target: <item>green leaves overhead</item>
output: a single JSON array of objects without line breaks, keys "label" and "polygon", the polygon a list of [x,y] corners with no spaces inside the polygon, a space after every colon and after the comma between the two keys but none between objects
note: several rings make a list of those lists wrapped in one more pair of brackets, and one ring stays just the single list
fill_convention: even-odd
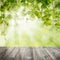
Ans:
[{"label": "green leaves overhead", "polygon": [[20,8],[20,6],[24,6],[24,9],[22,10],[22,14],[27,15],[25,14],[29,14],[33,19],[35,16],[39,19],[41,18],[44,22],[45,25],[47,22],[47,25],[50,25],[54,22],[56,26],[56,21],[59,21],[60,19],[60,12],[59,14],[60,10],[60,4],[59,0],[0,0],[0,21],[3,20],[8,19],[6,18],[10,19],[11,15],[9,13],[8,16],[5,16],[5,11],[10,11],[8,12],[14,11]]}]

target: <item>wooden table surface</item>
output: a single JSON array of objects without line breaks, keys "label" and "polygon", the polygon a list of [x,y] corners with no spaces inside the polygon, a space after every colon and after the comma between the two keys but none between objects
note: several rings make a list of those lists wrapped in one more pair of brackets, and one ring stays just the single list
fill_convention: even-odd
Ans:
[{"label": "wooden table surface", "polygon": [[60,60],[60,47],[0,47],[0,60]]}]

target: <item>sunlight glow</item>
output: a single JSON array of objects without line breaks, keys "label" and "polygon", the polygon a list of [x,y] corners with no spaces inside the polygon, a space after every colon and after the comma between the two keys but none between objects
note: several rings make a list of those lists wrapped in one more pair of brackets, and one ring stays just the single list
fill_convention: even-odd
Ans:
[{"label": "sunlight glow", "polygon": [[[23,6],[21,7],[16,11],[18,12],[11,12],[12,18],[9,22],[9,28],[7,29],[7,33],[5,37],[6,39],[6,46],[44,46],[53,45],[54,47],[54,43],[51,42],[51,44],[49,44],[51,38],[53,37],[53,39],[56,37],[50,34],[54,33],[52,34],[56,34],[56,32],[53,33],[53,31],[50,31],[51,27],[52,26],[46,26],[48,27],[44,26],[43,27],[43,22],[40,18],[40,21],[35,15],[35,18],[31,18],[30,15],[26,14],[27,15],[22,15],[22,10],[25,8]],[[56,42],[55,39],[54,41]]]},{"label": "sunlight glow", "polygon": [[[21,7],[20,9],[19,8],[17,12],[11,12],[12,13],[12,19],[9,22],[10,25],[9,25],[9,28],[8,27],[7,34],[6,35],[7,42],[11,42],[10,45],[12,44],[14,45],[15,44],[16,45],[16,39],[17,39],[17,41],[19,41],[19,44],[17,44],[17,45],[21,45],[21,46],[27,45],[28,44],[31,45],[32,43],[34,43],[35,40],[34,40],[34,37],[33,36],[38,28],[39,26],[38,26],[40,23],[41,22],[42,25],[42,21],[39,21],[37,17],[35,17],[34,19],[31,19],[31,17],[28,14],[24,16],[22,15],[21,11],[22,11],[23,7]],[[8,45],[9,43],[7,45]],[[15,36],[16,35],[16,36]],[[31,43],[30,43],[31,42]],[[29,43],[30,43],[30,44]]]}]

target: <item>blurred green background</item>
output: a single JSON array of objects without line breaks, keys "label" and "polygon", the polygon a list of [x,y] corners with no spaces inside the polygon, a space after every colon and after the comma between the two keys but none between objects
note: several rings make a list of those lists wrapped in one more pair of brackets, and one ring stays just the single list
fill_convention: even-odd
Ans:
[{"label": "blurred green background", "polygon": [[33,46],[31,47],[36,46],[60,46],[60,1],[58,0],[0,0],[0,46]]}]

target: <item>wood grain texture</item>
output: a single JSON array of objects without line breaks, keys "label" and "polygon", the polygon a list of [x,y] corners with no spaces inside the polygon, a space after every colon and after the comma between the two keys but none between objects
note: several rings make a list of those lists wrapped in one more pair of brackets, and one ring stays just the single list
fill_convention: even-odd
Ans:
[{"label": "wood grain texture", "polygon": [[0,47],[0,60],[60,60],[60,47]]}]

